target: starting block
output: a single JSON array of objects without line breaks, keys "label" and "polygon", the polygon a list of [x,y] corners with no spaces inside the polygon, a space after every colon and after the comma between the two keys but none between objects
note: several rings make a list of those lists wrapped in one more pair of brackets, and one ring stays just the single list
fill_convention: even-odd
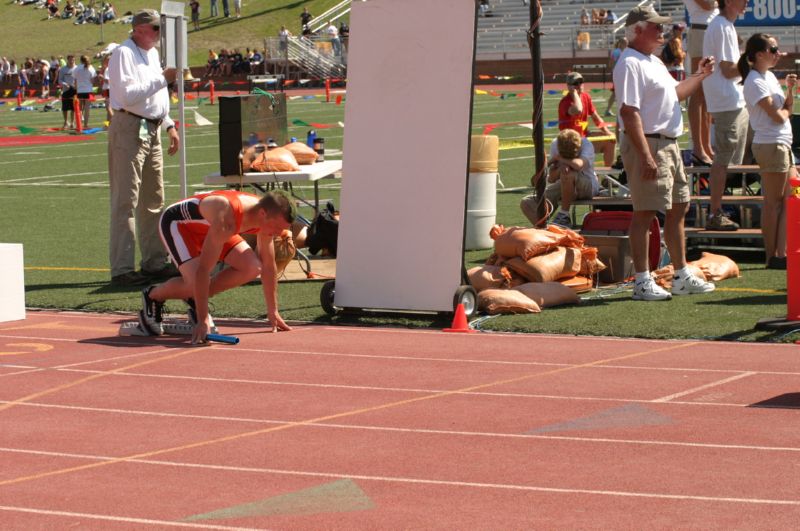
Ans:
[{"label": "starting block", "polygon": [[[165,335],[191,335],[193,330],[193,325],[188,321],[183,321],[165,320],[162,324]],[[119,336],[151,336],[148,332],[143,329],[138,321],[126,321],[121,324],[119,331]],[[217,334],[218,330],[216,326],[212,326],[210,333]]]}]

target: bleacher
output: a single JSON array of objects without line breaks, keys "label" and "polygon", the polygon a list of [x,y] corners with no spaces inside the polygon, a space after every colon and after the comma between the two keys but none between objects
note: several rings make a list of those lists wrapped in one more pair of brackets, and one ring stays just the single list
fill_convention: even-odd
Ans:
[{"label": "bleacher", "polygon": [[[568,0],[554,0],[542,3],[543,16],[541,28],[543,35],[541,42],[543,56],[548,58],[606,56],[615,39],[612,24],[580,26],[580,14],[584,5],[590,12],[592,8],[611,7],[619,18],[643,0],[602,1]],[[478,22],[477,55],[478,60],[506,59],[521,59],[530,57],[526,36],[530,17],[530,7],[523,4],[522,0],[490,0],[492,16],[480,17]],[[589,33],[591,37],[590,51],[576,50],[575,40],[578,28]]]},{"label": "bleacher", "polygon": [[[612,8],[619,18],[643,0],[547,0],[542,2],[543,16],[541,28],[543,35],[541,42],[543,58],[588,57],[607,57],[617,37],[623,36],[622,30],[614,34],[612,25],[599,25],[580,26],[581,8]],[[477,60],[526,59],[530,57],[526,34],[529,27],[530,7],[519,0],[490,0],[491,16],[483,16],[478,19]],[[772,27],[739,27],[739,35],[745,40],[754,33],[763,31],[776,36],[781,44],[781,49],[788,52],[800,52],[800,28],[794,26]],[[675,22],[685,21],[683,0],[651,0],[661,14],[671,16]],[[590,50],[577,50],[576,37],[579,29],[589,33],[591,40]]]}]

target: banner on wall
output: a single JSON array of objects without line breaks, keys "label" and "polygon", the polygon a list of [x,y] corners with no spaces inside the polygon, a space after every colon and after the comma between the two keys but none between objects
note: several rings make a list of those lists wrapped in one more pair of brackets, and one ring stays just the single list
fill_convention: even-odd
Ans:
[{"label": "banner on wall", "polygon": [[799,0],[753,0],[748,3],[745,14],[736,21],[735,25],[740,26],[789,26],[800,25],[800,15]]},{"label": "banner on wall", "polygon": [[[793,26],[800,25],[800,0],[749,0],[747,5],[745,15],[739,16],[734,25],[743,27],[752,26]],[[687,12],[685,17],[687,21],[691,22]]]}]

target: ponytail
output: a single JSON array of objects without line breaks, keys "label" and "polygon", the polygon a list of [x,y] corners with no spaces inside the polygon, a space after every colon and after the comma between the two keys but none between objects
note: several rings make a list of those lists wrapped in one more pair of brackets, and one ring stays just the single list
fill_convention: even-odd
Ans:
[{"label": "ponytail", "polygon": [[751,69],[749,60],[746,53],[742,53],[737,63],[737,69],[741,77],[740,84],[744,85],[744,82],[748,75]]}]

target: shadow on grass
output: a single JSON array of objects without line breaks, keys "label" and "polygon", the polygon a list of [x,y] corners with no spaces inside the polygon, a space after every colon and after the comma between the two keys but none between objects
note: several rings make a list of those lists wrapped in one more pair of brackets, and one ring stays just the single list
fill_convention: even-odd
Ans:
[{"label": "shadow on grass", "polygon": [[727,305],[784,305],[786,301],[786,296],[782,294],[776,294],[774,295],[759,295],[740,297],[742,296],[737,296],[729,298],[706,301],[700,301],[696,303],[699,306],[716,306],[722,304]]}]

